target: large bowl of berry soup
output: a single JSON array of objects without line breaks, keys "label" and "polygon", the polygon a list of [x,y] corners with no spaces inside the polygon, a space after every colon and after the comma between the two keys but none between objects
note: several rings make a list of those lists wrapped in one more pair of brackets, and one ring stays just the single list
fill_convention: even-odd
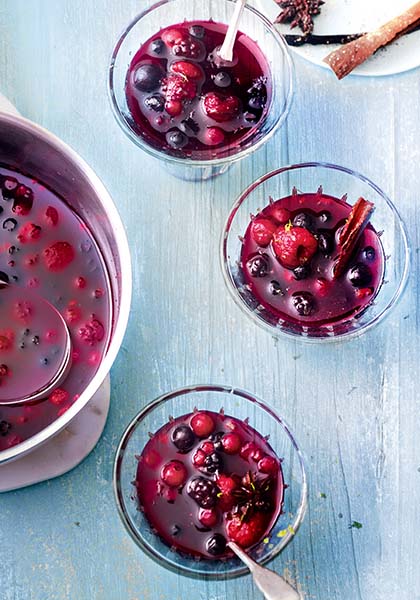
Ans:
[{"label": "large bowl of berry soup", "polygon": [[168,393],[151,402],[131,421],[123,435],[117,451],[114,467],[114,489],[119,514],[128,532],[141,549],[164,566],[187,575],[211,578],[227,578],[245,574],[247,570],[229,548],[229,542],[234,542],[243,548],[260,564],[268,562],[281,552],[296,534],[304,516],[307,504],[307,483],[303,456],[287,424],[270,406],[249,392],[227,386],[215,385],[195,385]]},{"label": "large bowl of berry soup", "polygon": [[[2,318],[8,310],[9,320],[1,319],[0,348],[0,463],[7,462],[29,452],[59,432],[80,412],[100,386],[108,373],[120,347],[127,323],[131,297],[131,268],[129,250],[123,226],[114,204],[103,185],[86,163],[71,149],[49,132],[22,118],[0,113],[0,301]],[[62,352],[63,337],[60,327],[61,321],[69,333],[71,356],[69,366],[48,394],[28,403],[29,390],[20,403],[9,405],[14,390],[23,386],[25,378],[32,391],[53,373],[55,357]],[[42,312],[36,297],[55,309],[56,319],[49,318],[50,312]]]},{"label": "large bowl of berry soup", "polygon": [[256,150],[273,135],[286,119],[291,104],[293,83],[292,63],[285,42],[270,22],[250,5],[245,7],[235,41],[232,61],[228,63],[220,59],[219,54],[234,7],[234,2],[229,0],[195,3],[188,0],[163,0],[137,16],[123,32],[113,51],[109,73],[109,90],[112,108],[119,124],[131,140],[142,149],[161,160],[172,173],[185,179],[205,179],[224,172],[231,164]]},{"label": "large bowl of berry soup", "polygon": [[385,316],[402,295],[408,275],[410,253],[405,227],[396,208],[384,192],[367,178],[349,169],[330,164],[309,163],[281,168],[267,174],[249,186],[234,203],[223,231],[221,242],[221,264],[226,284],[235,301],[255,323],[277,336],[283,335],[309,341],[350,339],[368,330]]}]

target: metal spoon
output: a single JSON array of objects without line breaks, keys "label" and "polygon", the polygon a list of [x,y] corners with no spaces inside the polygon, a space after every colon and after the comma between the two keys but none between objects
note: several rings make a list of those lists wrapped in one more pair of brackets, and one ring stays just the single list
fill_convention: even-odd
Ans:
[{"label": "metal spoon", "polygon": [[227,31],[225,38],[221,47],[217,51],[218,57],[221,63],[225,66],[233,62],[233,49],[237,33],[239,26],[239,22],[247,0],[237,0],[234,12]]},{"label": "metal spoon", "polygon": [[55,307],[32,290],[4,281],[4,274],[0,274],[0,405],[15,405],[37,400],[47,397],[51,391],[61,383],[67,375],[71,365],[72,345],[69,331],[63,318]]},{"label": "metal spoon", "polygon": [[259,565],[246,554],[238,545],[233,542],[228,542],[228,545],[231,549],[249,569],[256,585],[264,595],[266,600],[300,600],[300,594],[291,586],[287,583],[283,577],[272,571]]}]

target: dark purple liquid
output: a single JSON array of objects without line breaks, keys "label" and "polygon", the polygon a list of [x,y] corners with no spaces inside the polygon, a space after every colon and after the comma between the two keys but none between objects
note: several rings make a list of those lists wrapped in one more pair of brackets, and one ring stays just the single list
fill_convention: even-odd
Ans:
[{"label": "dark purple liquid", "polygon": [[[127,102],[136,132],[155,148],[174,155],[199,159],[209,159],[234,152],[253,134],[263,118],[271,96],[271,78],[268,65],[257,44],[240,31],[235,42],[233,64],[229,66],[217,65],[215,49],[222,45],[227,29],[226,25],[209,21],[183,22],[163,29],[144,43],[132,60],[127,74],[126,87]],[[215,93],[222,99],[231,98],[236,110],[224,112],[223,117],[206,114],[206,95]],[[136,83],[136,71],[144,65],[152,65],[159,70],[155,83],[149,86]],[[180,101],[180,105],[168,109],[167,101],[173,97],[174,87],[165,87],[165,81],[168,76],[174,85],[177,79],[188,95]],[[185,39],[184,46],[180,44],[171,45],[162,41],[168,32],[178,31]],[[192,65],[193,72],[174,73],[182,62]],[[171,143],[170,133],[178,133],[180,145]],[[193,52],[188,51],[192,42]],[[153,96],[158,99],[150,103]]]},{"label": "dark purple liquid", "polygon": [[[70,332],[73,350],[71,370],[64,382],[46,399],[33,404],[12,407],[0,406],[0,451],[17,444],[40,431],[68,409],[86,387],[95,373],[108,343],[111,317],[110,291],[107,273],[94,239],[87,227],[63,200],[36,180],[4,168],[0,168],[0,272],[19,290],[29,290],[26,298],[31,305],[31,293],[36,294],[51,303],[65,319]],[[45,371],[51,371],[55,356],[61,353],[63,340],[54,324],[41,313],[25,315],[25,307],[4,306],[10,313],[10,328],[3,321],[1,335],[7,338],[13,329],[13,341],[0,349],[0,365],[4,365],[20,356],[20,368],[2,376],[0,367],[0,386],[7,387],[14,377],[26,378],[32,391],[38,382],[41,388],[45,382]],[[34,352],[40,358],[34,362]],[[6,294],[1,300],[7,303]]]},{"label": "dark purple liquid", "polygon": [[[179,425],[190,425],[194,414],[184,415],[168,423],[158,430],[144,448],[139,460],[136,481],[139,504],[151,526],[168,545],[183,553],[207,559],[221,558],[232,555],[228,549],[216,556],[209,554],[206,545],[213,534],[221,534],[226,540],[229,536],[226,527],[235,509],[233,505],[225,506],[219,492],[214,509],[218,522],[210,527],[204,526],[199,519],[201,508],[188,493],[189,482],[197,476],[203,477],[217,483],[219,474],[240,478],[250,471],[263,479],[269,476],[259,471],[261,467],[261,459],[268,457],[275,463],[274,472],[271,470],[272,484],[271,506],[270,511],[258,514],[263,520],[263,526],[252,545],[263,539],[269,532],[281,511],[284,489],[283,477],[279,460],[268,443],[262,436],[246,423],[225,415],[208,411],[201,411],[211,416],[215,424],[214,432],[230,433],[234,432],[240,436],[241,446],[234,454],[228,454],[222,449],[216,451],[223,463],[215,474],[205,474],[193,463],[197,450],[212,437],[196,437],[192,448],[184,453],[180,452],[171,439],[172,434]],[[171,460],[181,461],[186,470],[186,480],[178,487],[168,486],[162,478],[163,469]],[[252,444],[252,451],[247,452],[246,444]]]},{"label": "dark purple liquid", "polygon": [[[349,215],[352,207],[343,200],[318,193],[293,195],[280,199],[263,209],[256,218],[266,218],[278,227],[285,228],[285,223],[278,222],[279,209],[285,210],[291,223],[298,214],[305,213],[309,215],[313,224],[312,231],[316,238],[325,233],[332,243],[330,251],[324,253],[319,248],[308,264],[309,275],[298,281],[292,269],[285,268],[278,260],[271,243],[267,246],[262,247],[255,242],[251,233],[252,221],[244,237],[241,258],[245,282],[261,305],[270,311],[275,318],[290,323],[313,327],[324,325],[336,325],[360,314],[372,303],[383,281],[384,265],[384,253],[378,234],[370,224],[365,229],[358,243],[357,248],[348,265],[346,273],[337,279],[333,279],[333,268],[338,252],[337,244],[339,232]],[[306,316],[298,313],[294,304],[294,296],[302,292],[309,293],[314,300],[314,307],[310,314]],[[360,286],[354,286],[349,279],[349,273],[358,264],[366,265],[372,277],[369,282]],[[256,277],[251,275],[249,259],[258,254],[264,254],[268,260],[268,270],[264,277]]]}]

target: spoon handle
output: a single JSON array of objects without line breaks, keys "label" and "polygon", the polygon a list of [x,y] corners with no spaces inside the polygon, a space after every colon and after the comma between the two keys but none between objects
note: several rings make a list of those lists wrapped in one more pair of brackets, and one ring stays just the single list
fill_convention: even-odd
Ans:
[{"label": "spoon handle", "polygon": [[246,3],[246,0],[237,0],[236,3],[234,13],[230,22],[225,38],[221,47],[219,51],[219,56],[223,61],[230,62],[233,60],[233,47],[235,42],[236,34],[238,30],[239,25],[239,21]]},{"label": "spoon handle", "polygon": [[259,565],[253,560],[235,543],[229,542],[229,546],[234,552],[244,563],[249,569],[257,586],[264,595],[266,600],[300,600],[300,595],[294,588],[287,583],[283,577],[272,571]]}]

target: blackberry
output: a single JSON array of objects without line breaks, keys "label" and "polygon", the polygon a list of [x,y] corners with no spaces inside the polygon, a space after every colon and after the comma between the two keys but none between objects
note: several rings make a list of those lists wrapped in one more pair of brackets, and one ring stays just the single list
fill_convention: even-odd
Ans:
[{"label": "blackberry", "polygon": [[292,297],[293,305],[299,315],[304,316],[308,316],[314,311],[315,305],[314,298],[312,294],[308,292],[296,292]]},{"label": "blackberry", "polygon": [[321,252],[325,255],[327,255],[327,256],[331,254],[334,248],[334,242],[332,236],[328,233],[323,232],[325,233],[320,233],[318,236],[318,247]]},{"label": "blackberry", "polygon": [[206,541],[206,549],[208,553],[214,556],[222,555],[226,549],[226,540],[222,534],[216,533]]},{"label": "blackberry", "polygon": [[372,274],[368,266],[363,263],[356,263],[356,265],[351,268],[349,272],[349,279],[351,283],[354,287],[365,287],[371,282],[372,278]]},{"label": "blackberry", "polygon": [[211,508],[216,505],[217,500],[218,488],[212,481],[201,477],[197,477],[189,481],[187,491],[188,495],[202,508]]},{"label": "blackberry", "polygon": [[199,58],[203,51],[203,47],[201,43],[197,41],[191,40],[182,40],[179,44],[175,44],[172,48],[173,54],[177,56],[181,56],[189,58]]},{"label": "blackberry", "polygon": [[156,112],[163,112],[165,103],[165,101],[164,97],[158,94],[156,94],[145,98],[144,103],[147,108]]},{"label": "blackberry", "polygon": [[214,447],[216,451],[223,451],[222,437],[224,436],[224,432],[217,432],[213,434],[212,434],[209,439],[213,442]]},{"label": "blackberry", "polygon": [[211,454],[206,456],[203,466],[200,467],[200,470],[208,475],[213,474],[222,469],[223,465],[223,460],[221,456],[216,451]]},{"label": "blackberry", "polygon": [[251,276],[254,277],[262,278],[266,276],[268,272],[269,268],[269,259],[267,254],[258,255],[258,254],[250,259],[247,263],[248,268]]},{"label": "blackberry", "polygon": [[173,443],[179,451],[184,453],[189,451],[193,446],[195,442],[195,436],[192,430],[189,426],[185,425],[179,425],[172,433],[171,439]]},{"label": "blackberry", "polygon": [[4,437],[5,436],[8,434],[11,428],[11,424],[9,422],[2,420],[4,421],[0,421],[0,435]]},{"label": "blackberry", "polygon": [[302,280],[307,278],[310,274],[311,270],[309,265],[308,264],[304,264],[297,267],[293,270],[293,273],[296,280]]},{"label": "blackberry", "polygon": [[293,226],[304,228],[310,231],[312,230],[313,226],[313,219],[311,215],[307,213],[299,213],[294,217],[293,222]]}]

